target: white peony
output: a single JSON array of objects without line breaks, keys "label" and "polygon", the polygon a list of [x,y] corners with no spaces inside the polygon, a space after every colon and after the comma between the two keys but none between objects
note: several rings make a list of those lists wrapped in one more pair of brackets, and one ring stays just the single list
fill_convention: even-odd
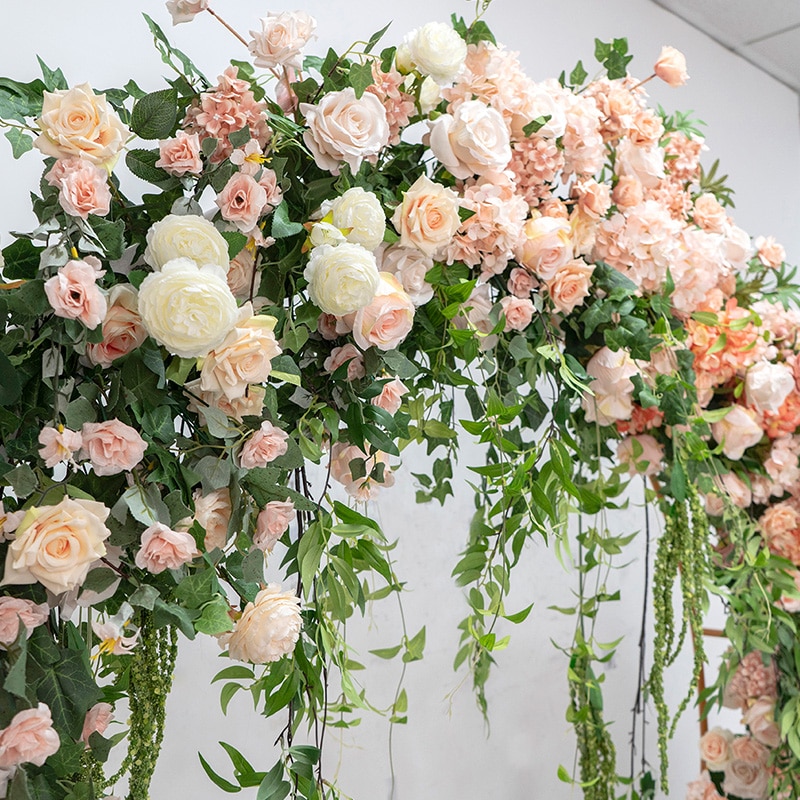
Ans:
[{"label": "white peony", "polygon": [[376,195],[359,187],[353,187],[332,201],[325,203],[322,208],[323,214],[327,214],[328,210],[332,213],[333,225],[342,231],[347,241],[358,244],[370,251],[376,250],[383,240],[386,224],[386,217],[382,206]]},{"label": "white peony", "polygon": [[447,23],[431,22],[411,32],[404,38],[402,51],[407,64],[424,75],[430,76],[441,85],[451,84],[463,67],[467,54],[467,46],[459,34]]},{"label": "white peony", "polygon": [[239,314],[236,301],[227,284],[226,270],[214,264],[198,265],[190,258],[176,258],[164,264],[160,271],[148,275],[141,284],[139,294],[139,312],[149,335],[175,355],[187,358],[201,357],[222,343],[236,323]]},{"label": "white peony", "polygon": [[373,298],[378,287],[379,277],[375,256],[360,245],[348,242],[335,246],[324,244],[314,248],[303,275],[309,283],[308,288],[311,299],[323,312],[340,316],[355,312],[367,305]]},{"label": "white peony", "polygon": [[144,256],[146,262],[155,269],[159,269],[168,262],[178,258],[190,259],[199,264],[212,264],[220,266],[227,271],[229,267],[228,249],[226,241],[212,223],[203,217],[195,215],[178,215],[170,214],[152,226],[147,233],[147,246]]}]

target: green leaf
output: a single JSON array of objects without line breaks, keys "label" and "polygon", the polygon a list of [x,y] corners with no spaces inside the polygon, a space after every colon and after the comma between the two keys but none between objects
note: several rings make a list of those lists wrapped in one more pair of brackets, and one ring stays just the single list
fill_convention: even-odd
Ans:
[{"label": "green leaf", "polygon": [[210,455],[202,458],[197,464],[193,465],[193,469],[201,478],[204,493],[209,493],[215,490],[229,486],[231,474],[232,466],[231,460]]},{"label": "green leaf", "polygon": [[131,128],[141,138],[150,140],[167,138],[173,133],[177,119],[177,89],[171,88],[159,90],[146,95],[135,104],[131,117]]},{"label": "green leaf", "polygon": [[198,752],[198,756],[205,772],[212,782],[219,788],[228,793],[236,793],[240,791],[240,787],[232,783],[219,775],[215,772],[204,758],[201,753]]},{"label": "green leaf", "polygon": [[170,176],[162,169],[155,166],[155,162],[159,160],[160,156],[158,151],[141,149],[133,149],[128,151],[126,158],[126,164],[132,173],[137,177],[147,182],[152,183],[157,185],[169,180]]},{"label": "green leaf", "polygon": [[426,629],[424,625],[419,632],[406,643],[406,651],[403,656],[403,662],[409,662],[422,659],[426,640]]},{"label": "green leaf", "polygon": [[271,235],[276,239],[288,238],[304,231],[303,225],[298,222],[289,221],[287,203],[283,202],[276,207],[271,218],[272,223],[271,230]]},{"label": "green leaf", "polygon": [[19,375],[5,353],[0,351],[0,407],[10,407],[17,401],[21,394],[22,390],[22,383]]},{"label": "green leaf", "polygon": [[7,800],[35,800],[31,794],[30,787],[28,781],[27,774],[24,769],[20,767],[16,771],[14,776],[8,787]]},{"label": "green leaf", "polygon": [[4,475],[3,480],[11,486],[15,494],[20,498],[26,498],[38,487],[38,480],[32,469],[26,464],[22,464]]},{"label": "green leaf", "polygon": [[33,138],[18,128],[11,128],[3,134],[11,144],[12,148],[12,154],[15,159],[20,158],[25,153],[33,149]]},{"label": "green leaf", "polygon": [[241,665],[233,665],[222,670],[213,677],[212,683],[222,680],[254,680],[255,674],[251,668]]},{"label": "green leaf", "polygon": [[42,248],[38,248],[28,239],[20,238],[2,250],[2,255],[4,264],[2,268],[3,276],[8,280],[15,280],[20,279],[27,280],[35,278],[39,271]]},{"label": "green leaf", "polygon": [[123,220],[111,221],[91,214],[88,221],[97,238],[100,242],[105,250],[106,254],[109,259],[114,260],[121,258],[125,247],[125,238],[124,240],[125,226]]},{"label": "green leaf", "polygon": [[81,587],[81,591],[89,591],[99,593],[111,586],[119,577],[115,571],[106,567],[91,569]]},{"label": "green leaf", "polygon": [[532,603],[521,611],[514,614],[504,616],[506,617],[504,618],[515,624],[518,624],[524,621],[529,615],[532,609],[534,604]]},{"label": "green leaf", "polygon": [[132,606],[139,607],[149,610],[153,610],[155,603],[160,597],[158,589],[148,584],[141,584],[133,593],[129,598],[129,602]]},{"label": "green leaf", "polygon": [[374,655],[382,659],[391,659],[397,656],[401,649],[402,645],[398,644],[397,646],[386,648],[381,648],[368,651]]},{"label": "green leaf", "polygon": [[218,591],[219,586],[214,569],[210,567],[199,572],[194,573],[183,579],[175,589],[174,594],[186,607],[195,609],[199,608],[210,601]]},{"label": "green leaf", "polygon": [[350,84],[354,90],[357,98],[361,98],[366,88],[374,83],[371,62],[367,62],[362,64],[354,63],[350,68],[349,74]]},{"label": "green leaf", "polygon": [[226,599],[219,594],[201,608],[201,615],[194,623],[196,631],[210,635],[217,635],[233,629],[233,621],[229,615],[230,607]]},{"label": "green leaf", "polygon": [[222,231],[221,234],[226,241],[228,246],[228,256],[230,260],[233,260],[243,249],[247,243],[247,237],[239,231]]},{"label": "green leaf", "polygon": [[41,68],[44,83],[48,91],[53,92],[68,89],[68,83],[60,67],[55,70],[50,69],[41,58],[37,54],[37,60]]},{"label": "green leaf", "polygon": [[278,761],[276,764],[265,776],[260,785],[256,796],[256,800],[283,800],[288,796],[291,789],[290,785],[287,781],[283,780],[284,768],[282,761]]}]

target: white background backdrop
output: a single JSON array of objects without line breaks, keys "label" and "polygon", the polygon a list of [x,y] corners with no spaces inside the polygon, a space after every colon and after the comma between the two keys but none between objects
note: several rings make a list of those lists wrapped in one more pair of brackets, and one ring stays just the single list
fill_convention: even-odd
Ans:
[{"label": "white background backdrop", "polygon": [[[403,605],[411,634],[427,625],[426,659],[408,668],[409,724],[394,730],[395,800],[442,798],[579,798],[581,792],[556,780],[558,763],[572,769],[575,748],[564,715],[567,703],[565,658],[550,643],[569,644],[572,622],[546,607],[569,604],[572,581],[543,543],[531,544],[517,573],[510,611],[537,601],[527,622],[513,631],[511,647],[500,654],[489,687],[491,730],[485,727],[464,675],[451,671],[465,602],[448,577],[466,538],[472,503],[469,489],[461,485],[445,509],[415,505],[412,472],[426,469],[423,454],[407,452],[395,488],[384,493],[376,511],[389,537],[398,538],[397,571],[408,586]],[[719,156],[736,194],[735,221],[753,235],[773,235],[785,245],[791,261],[800,262],[800,133],[797,95],[648,0],[573,0],[564,4],[527,0],[496,0],[485,17],[501,42],[521,52],[521,62],[535,80],[554,77],[581,58],[591,73],[593,39],[628,36],[633,54],[632,73],[645,78],[664,43],[685,52],[692,80],[680,90],[651,84],[653,100],[669,109],[692,109],[708,124],[706,165]],[[161,88],[162,64],[139,12],[148,12],[210,77],[220,73],[230,58],[246,58],[245,49],[208,15],[173,30],[161,0],[127,3],[105,0],[4,2],[0,34],[0,74],[27,81],[37,76],[35,55],[63,69],[71,84],[89,81],[96,89],[123,84],[132,77],[145,89]],[[196,754],[198,749],[223,772],[227,762],[216,741],[225,740],[240,748],[262,770],[277,758],[272,743],[280,726],[253,715],[246,694],[233,699],[227,718],[222,716],[208,678],[229,663],[219,659],[214,641],[183,646],[169,708],[166,744],[151,794],[155,800],[173,798],[176,792],[201,799],[224,796],[203,776]],[[344,47],[395,20],[384,41],[396,44],[405,32],[430,20],[447,20],[452,11],[471,19],[473,4],[457,0],[417,0],[388,4],[358,0],[309,0],[303,7],[318,19],[319,40],[308,52]],[[640,555],[613,579],[622,590],[622,602],[608,608],[600,630],[607,640],[626,634],[605,684],[606,708],[620,751],[620,770],[627,764],[627,732],[634,698],[643,567]],[[325,771],[339,774],[342,789],[359,800],[382,800],[390,796],[387,721],[367,715],[360,727],[341,736],[329,730]],[[401,628],[396,603],[389,599],[352,624],[349,632],[367,671],[369,696],[378,707],[391,704],[400,665],[373,660],[366,650],[398,643]],[[8,231],[29,229],[34,222],[26,198],[38,182],[42,163],[36,151],[15,163],[5,142],[0,142],[0,245],[9,244]],[[698,769],[696,726],[688,713],[671,748],[673,796],[680,797]],[[217,0],[212,6],[245,35],[268,10],[284,10],[250,0]],[[642,528],[642,512],[635,508],[611,521],[615,530]],[[676,703],[687,674],[679,664],[668,682]],[[476,463],[477,453],[464,438],[464,463]]]}]

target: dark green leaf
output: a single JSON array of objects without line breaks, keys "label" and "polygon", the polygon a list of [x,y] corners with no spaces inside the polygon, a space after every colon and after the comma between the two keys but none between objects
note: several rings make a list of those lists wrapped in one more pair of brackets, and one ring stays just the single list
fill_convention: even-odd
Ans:
[{"label": "dark green leaf", "polygon": [[156,91],[146,95],[135,104],[131,117],[131,128],[139,136],[144,139],[164,139],[171,135],[174,131],[177,119],[177,91],[173,88]]}]

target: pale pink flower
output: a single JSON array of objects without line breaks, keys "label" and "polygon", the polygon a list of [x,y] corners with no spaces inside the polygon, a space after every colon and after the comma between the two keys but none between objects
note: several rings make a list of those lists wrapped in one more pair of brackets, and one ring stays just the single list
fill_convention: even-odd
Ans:
[{"label": "pale pink flower", "polygon": [[605,158],[605,147],[601,130],[601,115],[592,98],[571,94],[566,96],[567,103],[566,114],[567,124],[562,141],[565,155],[564,174],[592,175],[598,172],[602,166]]},{"label": "pale pink flower", "polygon": [[572,186],[571,196],[577,200],[578,208],[585,214],[595,220],[604,217],[611,205],[611,196],[609,187],[603,183],[599,183],[593,179],[589,178],[577,181]]},{"label": "pale pink flower", "polygon": [[374,297],[368,304],[357,311],[353,321],[353,335],[357,344],[364,350],[374,346],[381,350],[386,351],[396,348],[411,331],[415,311],[413,303],[395,277],[388,273],[379,273],[379,284]]},{"label": "pale pink flower", "polygon": [[328,373],[334,373],[338,368],[347,363],[346,378],[349,382],[365,377],[365,372],[363,355],[357,347],[351,343],[347,343],[344,345],[333,349],[328,357],[324,362],[323,367]]},{"label": "pale pink flower", "polygon": [[582,404],[588,422],[596,421],[601,425],[607,425],[619,420],[625,420],[631,417],[633,407],[632,396],[634,388],[631,378],[640,372],[627,350],[612,351],[605,345],[595,353],[587,364],[586,370],[591,379],[589,386],[594,395],[584,394]]},{"label": "pale pink flower", "polygon": [[800,566],[800,516],[794,504],[787,501],[770,506],[759,520],[759,527],[770,550],[774,553],[791,561],[796,566]]},{"label": "pale pink flower", "polygon": [[50,708],[45,704],[40,702],[36,708],[29,708],[15,714],[9,725],[0,732],[0,768],[9,768],[25,763],[31,763],[41,767],[48,757],[56,753],[60,746],[59,734],[53,729]]},{"label": "pale pink flower", "polygon": [[175,531],[161,523],[154,523],[143,532],[141,539],[141,545],[135,556],[135,565],[141,569],[145,569],[153,574],[159,574],[168,569],[176,569],[194,559],[198,554],[193,536],[185,531]]},{"label": "pale pink flower", "polygon": [[159,141],[159,159],[155,162],[155,166],[163,169],[171,175],[180,177],[188,174],[199,175],[203,169],[200,142],[198,134],[179,130],[174,138]]},{"label": "pale pink flower", "polygon": [[288,434],[265,420],[259,429],[245,442],[240,454],[240,464],[242,468],[249,469],[263,467],[288,451]]},{"label": "pale pink flower", "polygon": [[256,526],[256,533],[253,540],[254,546],[266,553],[272,552],[274,546],[280,537],[288,528],[292,521],[296,520],[296,513],[292,501],[270,501],[258,515]]},{"label": "pale pink flower", "polygon": [[228,181],[222,191],[217,197],[215,201],[224,219],[235,224],[237,228],[245,234],[249,234],[255,229],[259,219],[267,206],[267,192],[252,176],[242,172],[237,172]]},{"label": "pale pink flower", "polygon": [[785,364],[773,363],[762,359],[750,367],[747,371],[745,382],[745,396],[747,403],[760,413],[768,412],[775,413],[779,410],[788,396],[795,388],[795,379],[792,369]]},{"label": "pale pink flower", "polygon": [[656,474],[661,471],[664,458],[664,447],[652,435],[646,434],[630,436],[620,440],[617,447],[617,457],[620,463],[627,465],[629,474],[634,475],[642,475],[648,477]]},{"label": "pale pink flower", "polygon": [[629,175],[620,176],[612,192],[612,199],[619,209],[623,211],[634,207],[640,204],[643,200],[643,188],[641,183],[635,176]]},{"label": "pale pink flower", "polygon": [[740,508],[748,508],[752,502],[752,492],[750,486],[734,472],[729,472],[720,476],[716,481],[720,487],[728,496],[733,503]]},{"label": "pale pink flower", "polygon": [[389,145],[397,145],[400,141],[400,131],[408,125],[415,111],[415,101],[413,96],[401,90],[405,77],[392,68],[389,72],[383,72],[379,61],[375,60],[372,64],[374,83],[365,90],[372,93],[380,100],[384,107],[389,128]]},{"label": "pale pink flower", "polygon": [[776,702],[774,697],[760,697],[751,703],[743,715],[742,722],[748,727],[751,734],[759,743],[771,748],[777,748],[781,742],[781,736],[779,727],[775,719]]},{"label": "pale pink flower", "polygon": [[671,131],[665,146],[665,170],[676,180],[682,182],[691,181],[699,177],[700,163],[700,153],[707,148],[702,137],[689,136],[679,131]]},{"label": "pale pink flower", "polygon": [[[330,469],[332,478],[342,484],[349,495],[361,503],[374,498],[381,487],[390,487],[394,485],[394,475],[388,465],[388,460],[386,454],[377,450],[366,453],[356,446],[341,442],[335,442],[331,449],[331,465]],[[353,460],[364,460],[364,477],[353,478],[350,465]],[[382,481],[372,477],[372,473],[379,465],[383,465]]]},{"label": "pale pink flower", "polygon": [[261,31],[249,31],[253,39],[248,46],[256,66],[267,69],[279,67],[291,67],[298,70],[302,69],[302,49],[311,38],[316,27],[316,20],[304,11],[268,13],[267,17],[261,19]]},{"label": "pale pink flower", "polygon": [[244,300],[250,296],[251,288],[255,294],[259,287],[259,280],[255,265],[256,252],[254,247],[245,246],[230,263],[227,275],[227,283],[233,295],[239,300]]},{"label": "pale pink flower", "polygon": [[737,460],[741,459],[745,451],[759,442],[764,434],[754,411],[738,404],[734,404],[723,419],[710,425],[714,439],[722,446],[723,453],[731,460]]},{"label": "pale pink flower", "polygon": [[515,266],[511,271],[508,278],[507,287],[510,292],[517,297],[524,298],[528,298],[533,290],[537,285],[537,283],[531,274],[526,270]]},{"label": "pale pink flower", "polygon": [[718,793],[714,784],[710,779],[708,771],[704,771],[699,779],[688,784],[687,791],[686,800],[725,800]]},{"label": "pale pink flower", "polygon": [[545,216],[530,218],[524,225],[521,238],[516,249],[516,257],[518,262],[544,280],[552,279],[560,268],[566,265],[573,257],[570,225],[566,220]]},{"label": "pale pink flower", "polygon": [[534,308],[532,301],[528,298],[519,298],[511,295],[502,298],[500,302],[505,319],[505,323],[504,332],[517,331],[522,331],[529,325],[532,319]]},{"label": "pale pink flower", "polygon": [[460,329],[470,328],[478,332],[479,346],[482,351],[491,349],[497,343],[498,335],[490,333],[494,327],[490,314],[493,306],[489,284],[484,283],[476,286],[467,300],[462,304],[457,316],[453,318],[453,324]]},{"label": "pale pink flower", "polygon": [[47,604],[36,604],[31,600],[2,595],[0,599],[0,649],[4,650],[10,645],[14,643],[19,635],[19,626],[21,622],[26,631],[26,638],[29,638],[35,628],[45,623],[49,616],[49,609]]},{"label": "pale pink flower", "polygon": [[664,151],[657,143],[638,145],[629,138],[625,138],[617,145],[615,164],[615,171],[617,175],[635,177],[645,188],[654,188],[664,177]]},{"label": "pale pink flower", "polygon": [[761,800],[765,798],[769,782],[769,773],[766,766],[769,752],[765,747],[751,737],[736,737],[732,744],[732,760],[726,769],[722,789],[728,795],[733,795],[744,800]]},{"label": "pale pink flower", "polygon": [[189,22],[193,20],[195,16],[208,8],[209,0],[167,0],[166,6],[172,17],[173,25]]},{"label": "pale pink flower", "polygon": [[207,425],[207,421],[203,411],[203,406],[219,409],[229,417],[241,423],[245,417],[250,416],[260,417],[264,407],[266,391],[265,387],[256,385],[249,385],[243,395],[229,399],[223,392],[205,391],[201,388],[201,380],[197,380],[187,383],[184,387],[190,399],[189,410],[197,413],[201,425]]},{"label": "pale pink flower", "polygon": [[712,772],[723,771],[730,762],[732,756],[731,747],[734,737],[730,731],[716,727],[703,735],[700,741],[700,750],[701,758]]},{"label": "pale pink flower", "polygon": [[426,304],[433,296],[433,287],[424,278],[434,265],[433,259],[418,249],[399,245],[392,245],[382,250],[380,254],[379,271],[394,274],[416,307]]},{"label": "pale pink flower", "polygon": [[130,635],[125,635],[130,625],[130,618],[133,613],[133,608],[127,603],[123,603],[117,614],[103,622],[94,620],[91,625],[94,634],[100,641],[95,658],[104,655],[129,655],[137,643],[140,631],[136,630]]},{"label": "pale pink flower", "polygon": [[581,259],[576,259],[569,262],[557,270],[553,278],[546,283],[550,298],[555,308],[563,314],[569,314],[589,296],[591,284],[591,278],[594,271],[594,266]]},{"label": "pale pink flower", "polygon": [[230,491],[227,486],[204,494],[199,489],[194,492],[193,497],[195,508],[194,519],[205,529],[204,546],[208,553],[216,548],[223,549],[226,543],[232,510]]},{"label": "pale pink flower", "polygon": [[800,436],[784,436],[774,440],[769,456],[764,462],[764,466],[768,474],[774,483],[781,487],[781,493],[784,491],[791,492],[800,481]]},{"label": "pale pink flower", "polygon": [[81,157],[59,158],[45,177],[49,184],[59,189],[58,202],[68,215],[79,217],[86,220],[89,215],[106,216],[110,211],[111,195],[108,185],[108,171]]},{"label": "pale pink flower", "polygon": [[684,55],[672,46],[664,46],[654,66],[654,71],[657,77],[658,77],[670,86],[675,87],[685,84],[689,78],[686,68],[686,61]]},{"label": "pale pink flower", "polygon": [[88,748],[90,736],[94,733],[103,734],[110,723],[114,718],[112,705],[105,702],[99,702],[89,709],[85,717],[80,740],[86,743]]},{"label": "pale pink flower", "polygon": [[765,267],[776,268],[780,267],[786,258],[786,252],[782,245],[776,242],[772,236],[768,237],[758,236],[754,242],[758,259]]},{"label": "pale pink flower", "polygon": [[713,194],[705,193],[696,198],[694,202],[694,208],[693,219],[694,223],[708,232],[719,233],[723,232],[727,218],[727,214],[725,210]]},{"label": "pale pink flower", "polygon": [[98,343],[86,343],[86,357],[91,364],[107,368],[117,359],[127,354],[141,345],[148,335],[138,311],[138,292],[131,284],[121,283],[112,287],[107,299],[107,310],[102,323],[103,340]]},{"label": "pale pink flower", "polygon": [[551,185],[564,167],[564,154],[554,140],[538,135],[534,135],[512,144],[512,157],[507,168],[513,173],[518,194],[532,207],[537,205],[541,199],[549,196],[551,192]]},{"label": "pale pink flower", "polygon": [[744,656],[737,666],[723,692],[723,706],[730,708],[739,708],[744,711],[747,707],[749,699],[755,699],[763,696],[777,698],[777,672],[774,660],[770,657],[764,660],[765,655],[757,651],[753,651]]},{"label": "pale pink flower", "polygon": [[82,442],[80,457],[90,461],[95,473],[100,476],[112,475],[131,470],[141,462],[148,445],[134,428],[116,419],[98,423],[84,423],[81,430]]},{"label": "pale pink flower", "polygon": [[56,316],[71,319],[79,319],[88,329],[94,329],[102,322],[107,310],[107,302],[96,281],[104,273],[99,270],[100,261],[92,256],[87,256],[81,261],[74,260],[59,268],[57,274],[45,282],[44,289],[50,304]]},{"label": "pale pink flower", "polygon": [[431,257],[448,245],[461,225],[459,214],[459,198],[453,190],[433,182],[422,174],[403,195],[402,202],[398,205],[392,218],[392,223],[400,235],[400,244],[405,247],[415,247]]},{"label": "pale pink flower", "polygon": [[395,414],[399,409],[402,402],[401,398],[408,392],[408,389],[399,378],[396,378],[384,384],[380,394],[371,400],[372,404],[384,409],[391,414]]},{"label": "pale pink flower", "polygon": [[72,460],[73,454],[82,448],[82,437],[80,433],[61,426],[57,429],[51,426],[46,426],[40,432],[38,440],[42,446],[39,450],[39,455],[45,462],[45,466],[51,468],[59,463]]},{"label": "pale pink flower", "polygon": [[332,341],[339,338],[340,334],[337,329],[337,317],[333,314],[322,312],[318,318],[317,323],[317,329],[321,336],[327,341]]}]

